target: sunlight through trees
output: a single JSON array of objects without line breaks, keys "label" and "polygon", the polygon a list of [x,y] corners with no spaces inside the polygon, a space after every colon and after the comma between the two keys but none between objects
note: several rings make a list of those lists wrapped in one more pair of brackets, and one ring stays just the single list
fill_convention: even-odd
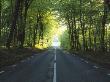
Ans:
[{"label": "sunlight through trees", "polygon": [[69,49],[87,51],[101,51],[105,52],[106,51],[110,51],[110,24],[110,15],[109,17],[110,11],[110,1],[108,0],[0,0],[0,46],[9,48],[16,47],[22,48],[25,47],[39,47],[46,48],[51,46],[54,35],[57,34],[62,47]]}]

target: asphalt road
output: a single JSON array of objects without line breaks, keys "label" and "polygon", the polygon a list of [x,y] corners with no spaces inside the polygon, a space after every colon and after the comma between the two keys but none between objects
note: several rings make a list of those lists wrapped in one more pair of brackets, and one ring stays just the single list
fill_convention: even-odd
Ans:
[{"label": "asphalt road", "polygon": [[89,61],[87,61],[75,55],[72,55],[60,49],[50,49],[42,53],[38,54],[26,59],[27,60],[22,60],[22,61],[15,65],[13,65],[1,70],[0,73],[0,82],[110,82],[110,71],[99,66]]}]

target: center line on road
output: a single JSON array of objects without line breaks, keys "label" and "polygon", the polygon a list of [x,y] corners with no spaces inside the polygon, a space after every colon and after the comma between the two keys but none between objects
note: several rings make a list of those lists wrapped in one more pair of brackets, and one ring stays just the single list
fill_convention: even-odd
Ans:
[{"label": "center line on road", "polygon": [[56,82],[56,49],[55,47],[55,51],[54,62],[54,73],[53,78],[53,82]]},{"label": "center line on road", "polygon": [[56,62],[56,47],[55,50],[55,55],[54,59]]},{"label": "center line on road", "polygon": [[53,82],[56,82],[56,63],[54,63],[54,73]]}]

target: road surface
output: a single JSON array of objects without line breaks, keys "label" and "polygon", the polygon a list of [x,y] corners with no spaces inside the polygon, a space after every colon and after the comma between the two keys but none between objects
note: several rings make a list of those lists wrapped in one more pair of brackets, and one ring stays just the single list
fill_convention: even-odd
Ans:
[{"label": "road surface", "polygon": [[110,71],[99,66],[91,62],[85,60],[75,55],[72,55],[67,52],[64,51],[60,49],[50,49],[42,53],[38,54],[26,59],[27,60],[22,60],[22,61],[15,65],[13,65],[1,70],[0,75],[0,82],[110,82]]}]

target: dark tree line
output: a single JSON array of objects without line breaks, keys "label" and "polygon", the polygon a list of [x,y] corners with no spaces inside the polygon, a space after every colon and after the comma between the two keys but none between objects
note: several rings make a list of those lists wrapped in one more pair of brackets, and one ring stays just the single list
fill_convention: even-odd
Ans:
[{"label": "dark tree line", "polygon": [[[60,19],[65,19],[66,25],[68,26],[68,30],[69,38],[71,49],[78,50],[89,51],[110,51],[110,26],[110,15],[109,17],[110,11],[110,0],[76,0],[60,0],[56,2],[56,0],[9,0],[0,0],[0,46],[6,47],[9,48],[14,47],[18,47],[23,48],[24,46],[28,46],[35,47],[35,45],[41,42],[44,38],[45,30],[48,29],[45,22],[46,19],[45,18],[46,13],[57,12],[55,11],[59,12],[56,14],[60,14]],[[41,46],[42,44],[43,46],[43,41],[42,42]]]},{"label": "dark tree line", "polygon": [[105,52],[106,51],[110,51],[110,36],[109,29],[110,22],[109,24],[110,15],[109,17],[110,11],[110,0],[96,0],[98,1],[92,0],[80,0],[74,1],[76,0],[70,0],[70,2],[65,0],[66,1],[59,2],[61,3],[61,7],[60,12],[62,13],[62,17],[65,17],[66,21],[67,21],[69,37],[70,39],[70,43],[71,49],[78,50],[89,51],[101,51]]},{"label": "dark tree line", "polygon": [[[2,1],[0,0],[0,45],[8,48],[14,47],[18,47],[23,48],[24,46],[28,46],[35,47],[36,43],[39,43],[42,38],[43,40],[44,26],[45,26],[44,21],[44,16],[47,11],[48,11],[47,8],[46,8],[41,4],[44,3],[45,3],[44,6],[46,3],[48,1],[42,2],[42,0],[12,0],[8,1],[8,0],[5,1],[5,0]],[[33,10],[32,11],[32,12],[29,11]]]}]

